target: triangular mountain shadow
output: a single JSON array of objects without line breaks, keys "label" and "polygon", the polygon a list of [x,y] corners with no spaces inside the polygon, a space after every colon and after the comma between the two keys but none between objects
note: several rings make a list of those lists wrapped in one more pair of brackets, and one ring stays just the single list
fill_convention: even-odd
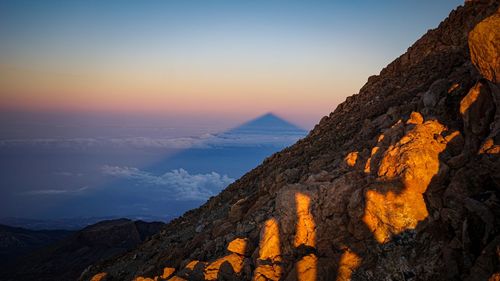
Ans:
[{"label": "triangular mountain shadow", "polygon": [[271,113],[267,113],[236,127],[215,135],[205,140],[198,146],[181,151],[177,154],[171,155],[146,168],[149,171],[156,173],[163,173],[175,169],[181,168],[193,173],[209,173],[213,171],[226,174],[233,178],[238,178],[259,164],[267,157],[294,143],[299,139],[306,135],[307,131]]},{"label": "triangular mountain shadow", "polygon": [[307,131],[287,121],[271,112],[265,114],[254,119],[244,123],[237,127],[229,130],[221,134],[284,134],[299,134],[304,135]]},{"label": "triangular mountain shadow", "polygon": [[208,178],[215,177],[228,184],[233,180],[242,176],[260,163],[266,158],[292,144],[306,135],[307,131],[288,122],[273,114],[268,113],[227,131],[210,136],[192,147],[164,157],[158,161],[142,167],[116,167],[124,168],[123,173],[145,173],[152,176],[153,181],[160,178],[161,183],[156,185],[145,182],[141,182],[140,175],[135,174],[124,178],[119,177],[87,194],[64,203],[62,209],[67,210],[82,209],[80,210],[97,209],[102,214],[117,216],[138,215],[156,216],[161,214],[167,220],[181,215],[186,211],[199,206],[209,198],[184,198],[172,191],[166,195],[165,190],[172,187],[167,186],[166,179],[160,177],[165,174],[177,170],[174,174],[172,185],[178,184],[177,188],[182,188],[182,184],[193,184],[186,189],[193,188],[194,194],[197,187],[195,181],[200,181],[206,194],[217,195],[225,186],[217,186],[204,182]]}]

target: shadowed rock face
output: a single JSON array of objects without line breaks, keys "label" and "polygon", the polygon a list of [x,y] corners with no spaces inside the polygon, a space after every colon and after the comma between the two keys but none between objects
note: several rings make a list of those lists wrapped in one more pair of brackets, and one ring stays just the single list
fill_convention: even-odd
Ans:
[{"label": "shadowed rock face", "polygon": [[[168,280],[161,276],[166,268],[174,270],[172,280],[483,280],[499,275],[500,227],[500,92],[492,57],[498,58],[498,40],[485,47],[481,38],[498,38],[499,29],[489,26],[498,15],[498,1],[471,1],[454,11],[437,29],[431,30],[377,76],[371,76],[358,94],[350,97],[311,131],[307,138],[271,157],[199,208],[170,223],[162,232],[132,252],[92,267],[80,280],[90,280],[95,274],[106,273],[106,280]],[[479,32],[480,36],[469,39],[468,34]]]}]

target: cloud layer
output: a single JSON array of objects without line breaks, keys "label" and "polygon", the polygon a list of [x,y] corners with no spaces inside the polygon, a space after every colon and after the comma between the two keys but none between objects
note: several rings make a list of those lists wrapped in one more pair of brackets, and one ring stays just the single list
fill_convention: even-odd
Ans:
[{"label": "cloud layer", "polygon": [[176,149],[199,148],[207,147],[202,142],[211,136],[203,136],[198,138],[192,137],[169,138],[153,137],[138,137],[116,138],[48,138],[26,139],[8,139],[0,140],[0,147],[20,147],[53,148],[96,148],[100,147],[153,148],[171,148]]},{"label": "cloud layer", "polygon": [[51,189],[33,190],[20,193],[22,195],[63,195],[78,194],[85,191],[89,188],[88,186],[84,186],[77,189]]},{"label": "cloud layer", "polygon": [[148,172],[132,167],[123,167],[106,165],[101,168],[104,174],[119,178],[132,180],[140,184],[144,187],[154,187],[161,188],[166,193],[170,193],[175,200],[205,200],[211,196],[215,195],[235,180],[225,175],[221,175],[215,172],[204,174],[191,174],[183,169],[176,169],[161,175],[154,175]]},{"label": "cloud layer", "polygon": [[297,133],[291,134],[277,134],[273,135],[267,134],[233,134],[223,133],[218,135],[207,134],[197,137],[180,137],[176,138],[158,137],[137,137],[115,138],[47,138],[25,139],[6,139],[0,140],[0,148],[22,147],[41,148],[85,149],[94,148],[109,148],[107,147],[120,148],[153,149],[192,149],[226,147],[257,147],[264,146],[283,147],[293,144],[305,135]]}]

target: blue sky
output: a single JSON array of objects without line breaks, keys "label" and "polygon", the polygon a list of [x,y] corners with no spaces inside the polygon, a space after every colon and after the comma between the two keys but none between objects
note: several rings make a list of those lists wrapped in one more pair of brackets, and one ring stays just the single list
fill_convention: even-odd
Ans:
[{"label": "blue sky", "polygon": [[310,127],[348,96],[356,93],[370,75],[376,74],[429,29],[437,26],[460,1],[113,1],[0,1],[0,77],[0,99],[4,110],[58,111],[140,113],[169,113],[186,118],[196,113],[213,116],[232,116],[239,122],[269,111],[276,112],[304,126]]},{"label": "blue sky", "polygon": [[[306,130],[310,129],[348,96],[355,94],[367,80],[400,55],[429,29],[434,28],[462,1],[209,1],[132,1],[120,0],[10,1],[0,0],[0,165],[0,212],[5,216],[52,217],[90,215],[124,215],[145,212],[156,215],[177,215],[201,203],[206,196],[213,195],[274,152],[292,143],[304,133],[270,137],[281,142],[280,146],[264,146],[266,138],[214,136],[265,113],[273,112]],[[192,201],[175,200],[165,205],[164,196],[175,198],[171,190]],[[208,139],[215,140],[214,147],[192,145]]]}]

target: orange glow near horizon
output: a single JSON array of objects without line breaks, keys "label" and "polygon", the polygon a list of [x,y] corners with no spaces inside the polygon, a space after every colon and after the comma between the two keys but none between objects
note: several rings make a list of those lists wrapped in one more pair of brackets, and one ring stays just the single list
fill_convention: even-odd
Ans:
[{"label": "orange glow near horizon", "polygon": [[402,25],[394,25],[386,20],[391,19],[400,24],[399,13],[372,13],[381,5],[365,2],[365,10],[345,2],[324,2],[312,5],[300,1],[284,5],[278,2],[261,1],[242,3],[232,1],[200,2],[195,4],[189,1],[129,2],[78,2],[43,1],[29,6],[16,1],[7,1],[2,7],[3,14],[0,20],[0,111],[53,111],[142,113],[159,112],[188,115],[192,114],[217,115],[234,118],[254,117],[267,112],[275,112],[308,129],[331,111],[348,96],[356,94],[370,76],[376,74],[410,45],[423,32],[439,23],[443,16],[459,3],[391,3],[390,8],[405,12],[408,20]]},{"label": "orange glow near horizon", "polygon": [[180,74],[173,71],[162,73],[147,73],[108,70],[101,73],[84,73],[72,74],[68,72],[46,71],[35,71],[8,67],[0,64],[0,101],[3,109],[52,110],[84,110],[122,112],[151,112],[212,113],[231,113],[256,114],[267,111],[285,112],[299,116],[316,115],[316,118],[329,114],[340,101],[339,95],[331,93],[354,94],[354,89],[319,73],[295,73],[291,71],[279,73],[259,73],[255,71],[236,71],[216,72],[193,70],[189,73]]}]

